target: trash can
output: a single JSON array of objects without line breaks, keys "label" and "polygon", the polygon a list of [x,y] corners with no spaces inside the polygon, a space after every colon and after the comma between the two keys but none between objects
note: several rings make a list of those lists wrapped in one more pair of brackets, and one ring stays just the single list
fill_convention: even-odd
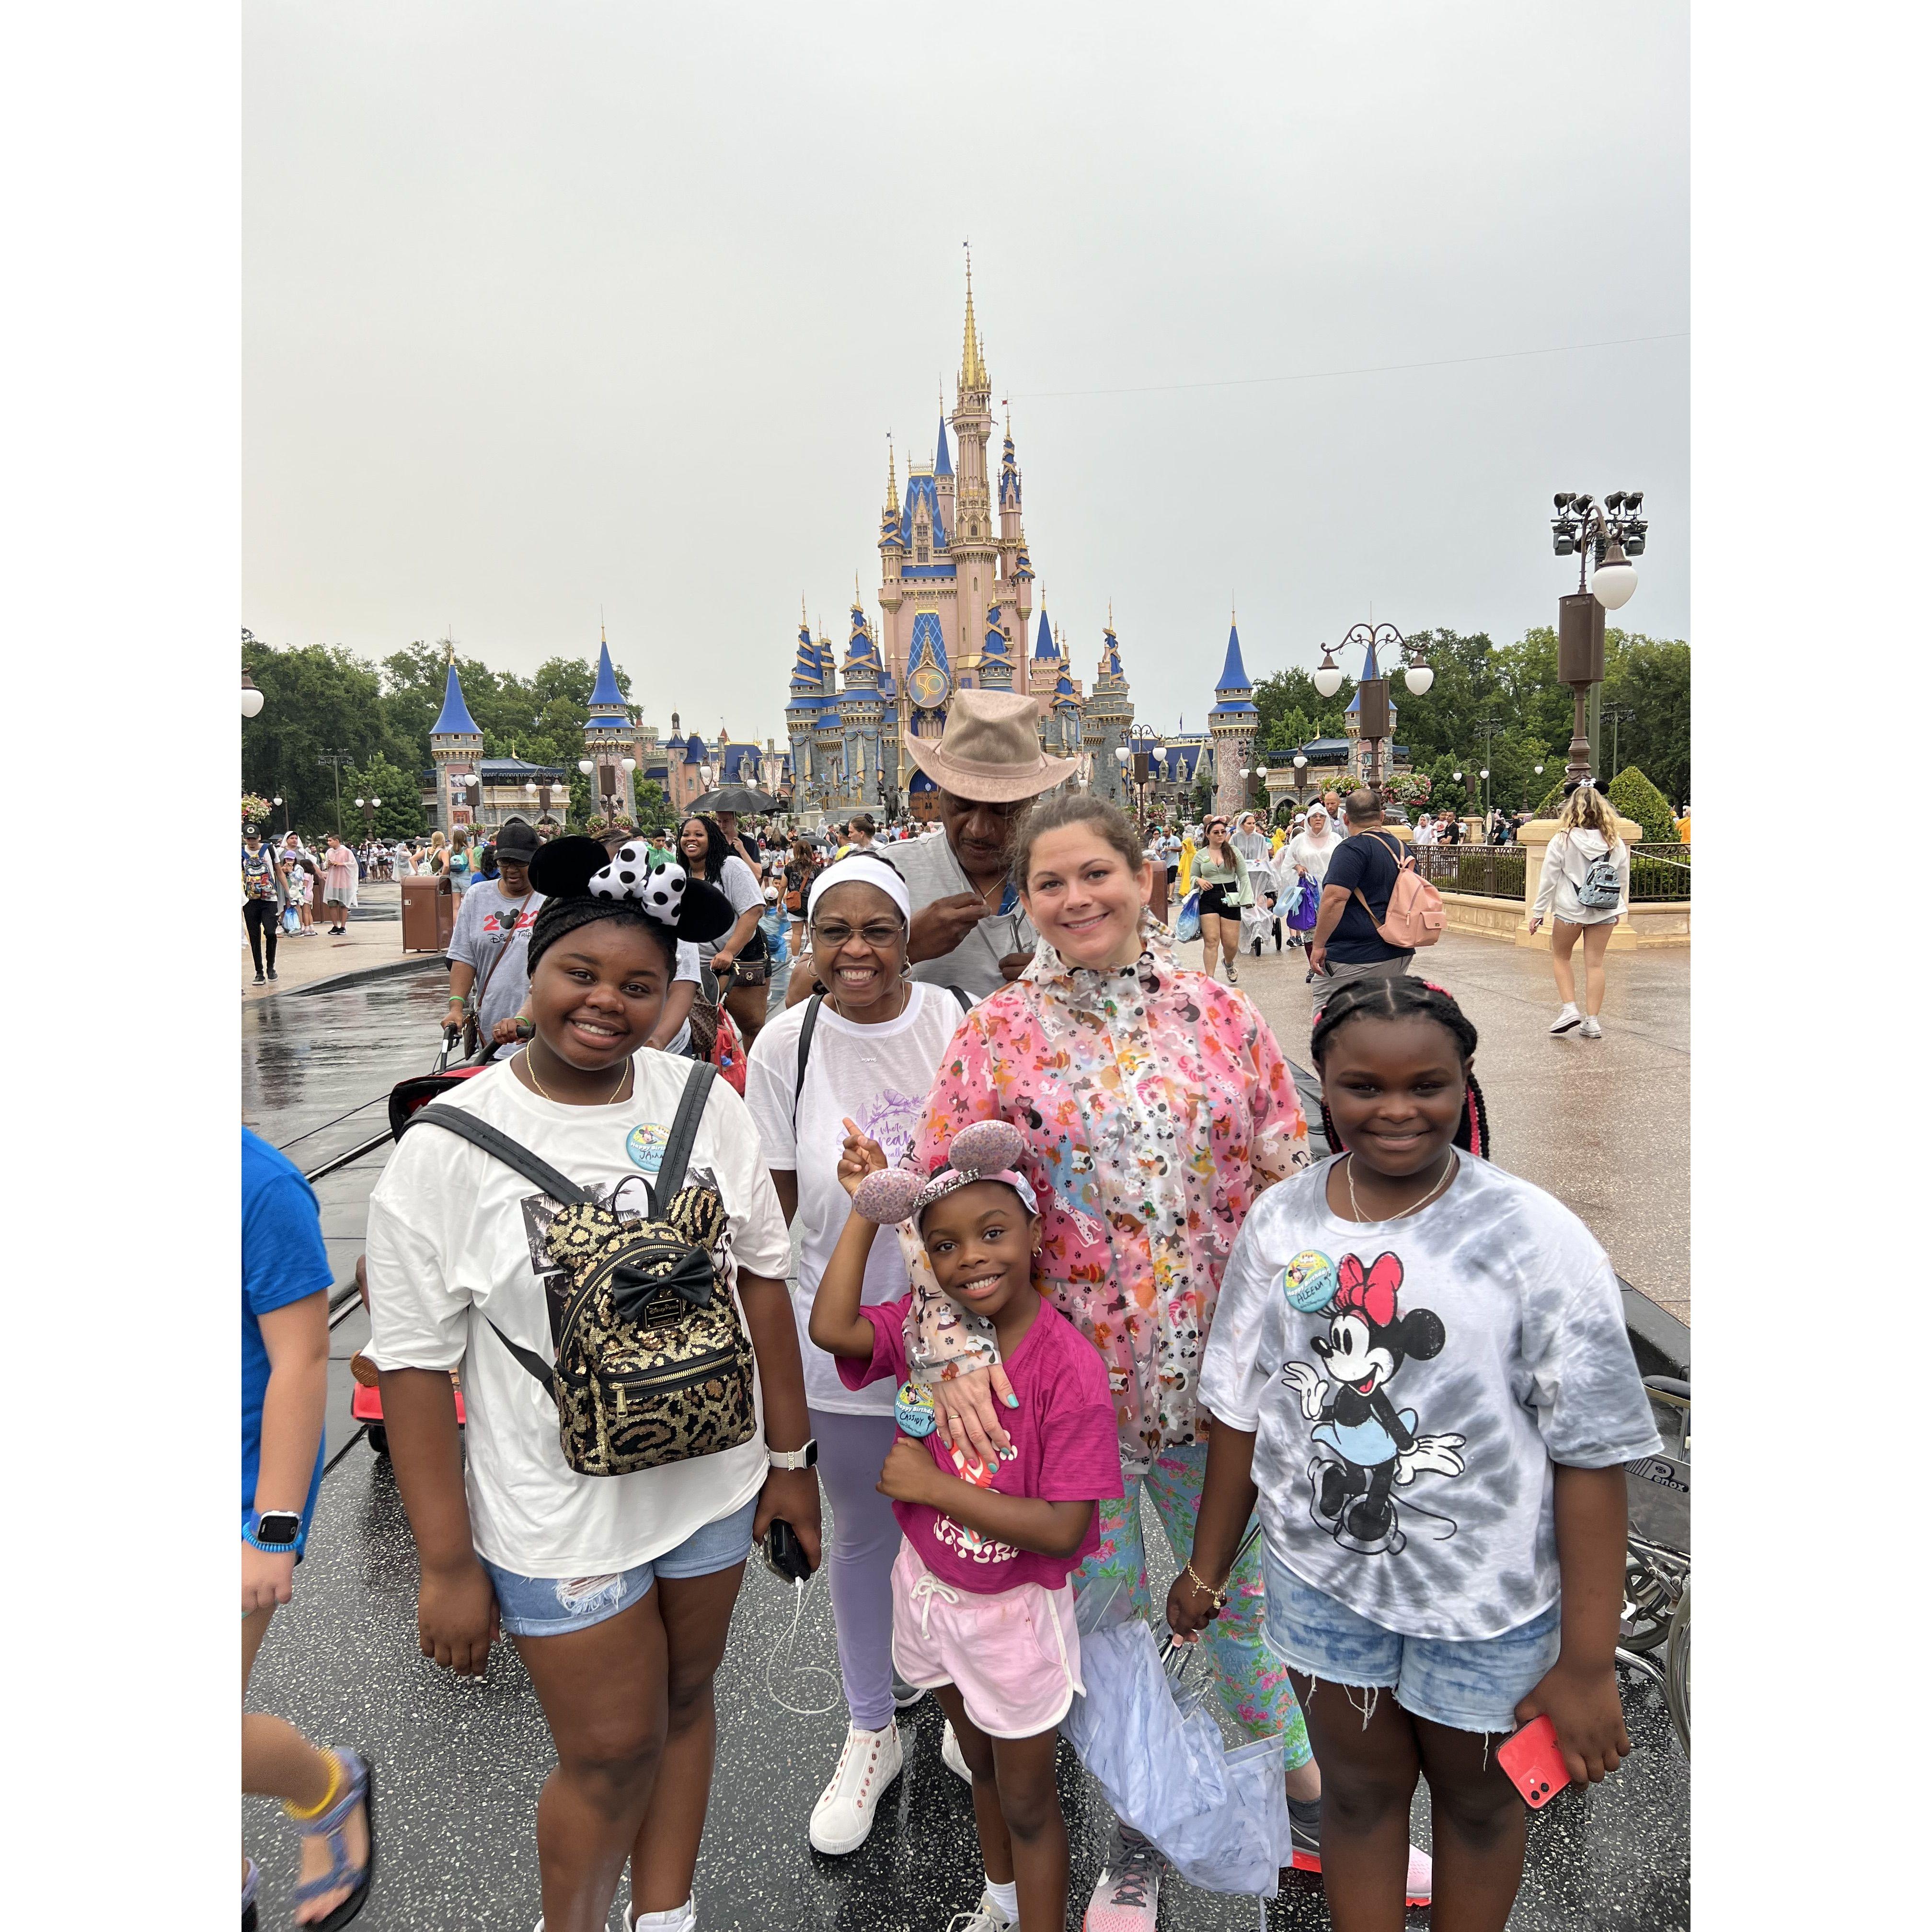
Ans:
[{"label": "trash can", "polygon": [[454,897],[446,876],[409,878],[400,881],[402,910],[402,948],[404,952],[446,952],[453,933],[456,910]]}]

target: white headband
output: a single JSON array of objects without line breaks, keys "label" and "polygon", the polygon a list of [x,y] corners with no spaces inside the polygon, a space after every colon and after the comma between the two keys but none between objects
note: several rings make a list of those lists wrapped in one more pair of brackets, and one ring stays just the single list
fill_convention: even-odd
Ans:
[{"label": "white headband", "polygon": [[913,914],[909,891],[903,878],[895,869],[875,859],[850,856],[830,866],[819,874],[812,887],[807,917],[827,890],[843,883],[858,883],[874,887],[892,900],[909,928]]}]

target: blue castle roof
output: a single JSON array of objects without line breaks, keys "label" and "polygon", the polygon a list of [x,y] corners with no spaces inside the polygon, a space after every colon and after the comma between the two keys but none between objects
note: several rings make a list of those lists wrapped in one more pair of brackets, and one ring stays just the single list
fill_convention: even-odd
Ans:
[{"label": "blue castle roof", "polygon": [[1256,713],[1256,707],[1251,700],[1252,686],[1245,671],[1237,628],[1231,623],[1228,649],[1222,676],[1216,686],[1217,703],[1210,709],[1210,717],[1237,713]]},{"label": "blue castle roof", "polygon": [[[916,473],[908,477],[898,530],[902,545],[909,548],[911,545],[913,524],[916,507],[922,502],[926,504],[932,527],[934,548],[943,550],[949,546],[949,538],[943,520],[934,476]],[[944,448],[942,430],[942,453]],[[950,466],[944,473],[950,474]]]},{"label": "blue castle roof", "polygon": [[934,476],[950,476],[953,473],[950,459],[946,422],[943,410],[940,417],[934,470]]},{"label": "blue castle roof", "polygon": [[447,670],[445,696],[441,711],[432,729],[432,736],[481,736],[480,730],[471,716],[462,692],[453,662]]},{"label": "blue castle roof", "polygon": [[616,680],[613,663],[606,643],[601,643],[597,680],[589,702],[591,709],[625,707],[626,701]]},{"label": "blue castle roof", "polygon": [[704,762],[704,744],[700,735],[694,731],[686,742],[682,761],[688,765],[700,764]]},{"label": "blue castle roof", "polygon": [[1034,656],[1036,659],[1055,659],[1060,655],[1054,644],[1047,614],[1042,604],[1037,628]]}]

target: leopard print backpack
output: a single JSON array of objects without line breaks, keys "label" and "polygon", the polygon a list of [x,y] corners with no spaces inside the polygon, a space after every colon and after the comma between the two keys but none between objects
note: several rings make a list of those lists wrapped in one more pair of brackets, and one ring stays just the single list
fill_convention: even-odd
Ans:
[{"label": "leopard print backpack", "polygon": [[562,1206],[546,1234],[546,1250],[570,1284],[553,1366],[490,1324],[506,1348],[556,1402],[562,1452],[570,1468],[590,1476],[617,1475],[719,1453],[748,1442],[755,1432],[752,1352],[729,1288],[717,1276],[712,1256],[727,1223],[724,1205],[715,1187],[685,1184],[684,1174],[716,1068],[693,1065],[669,1134],[646,1217],[625,1220],[514,1139],[464,1110],[433,1104],[416,1112],[409,1126],[428,1122],[465,1138],[512,1167]]}]

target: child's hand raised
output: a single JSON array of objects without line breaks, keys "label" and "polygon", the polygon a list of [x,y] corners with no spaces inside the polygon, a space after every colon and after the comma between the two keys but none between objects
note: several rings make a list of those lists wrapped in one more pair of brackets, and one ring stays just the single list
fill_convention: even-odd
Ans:
[{"label": "child's hand raised", "polygon": [[884,1170],[889,1164],[878,1142],[866,1136],[856,1123],[848,1117],[842,1122],[847,1131],[836,1172],[840,1184],[849,1196],[855,1195],[860,1186],[869,1174]]}]

